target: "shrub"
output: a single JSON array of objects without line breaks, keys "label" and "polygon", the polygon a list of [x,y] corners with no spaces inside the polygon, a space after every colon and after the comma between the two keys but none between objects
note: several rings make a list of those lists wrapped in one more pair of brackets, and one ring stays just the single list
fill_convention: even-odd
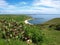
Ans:
[{"label": "shrub", "polygon": [[43,41],[43,35],[41,31],[42,30],[37,29],[39,28],[34,27],[30,27],[28,26],[27,30],[26,28],[26,33],[25,34],[29,37],[31,37],[29,38],[33,41],[32,42],[36,44],[44,42]]},{"label": "shrub", "polygon": [[60,24],[53,24],[48,27],[55,30],[60,30]]},{"label": "shrub", "polygon": [[55,31],[56,30],[60,30],[60,24],[56,25]]},{"label": "shrub", "polygon": [[[24,41],[27,41],[29,39],[32,40],[32,42],[38,44],[38,43],[42,43],[43,42],[43,36],[41,30],[39,30],[39,28],[37,26],[34,25],[34,26],[31,26],[31,25],[24,25],[25,24],[19,23],[19,22],[12,21],[10,22],[9,21],[8,22],[5,20],[5,22],[1,23],[2,25],[1,26],[2,28],[1,28],[1,34],[2,34],[3,39],[7,39],[8,40],[8,39],[20,39]],[[5,22],[6,22],[6,23]],[[4,25],[3,25],[4,24]]]}]

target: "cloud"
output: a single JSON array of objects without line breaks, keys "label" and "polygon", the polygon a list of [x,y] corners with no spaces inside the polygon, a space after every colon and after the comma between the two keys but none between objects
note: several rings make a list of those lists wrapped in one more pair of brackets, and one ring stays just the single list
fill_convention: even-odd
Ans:
[{"label": "cloud", "polygon": [[[59,14],[60,12],[60,1],[54,0],[35,0],[35,2],[33,2],[33,6],[36,7],[37,10],[38,8],[42,10],[44,14],[45,13],[55,14]],[[42,7],[42,8],[41,9],[41,7]]]},{"label": "cloud", "polygon": [[33,5],[37,6],[42,5],[51,6],[52,7],[56,7],[58,2],[56,1],[57,2],[50,0],[36,0],[36,3],[35,1]]},{"label": "cloud", "polygon": [[[8,3],[4,0],[0,0],[1,4],[0,2],[0,14],[28,14],[26,13],[31,14],[36,13],[40,11],[38,10],[31,9],[33,8],[30,6],[22,6],[24,7],[13,5],[9,5],[9,3]],[[21,5],[23,4],[26,5],[28,3],[24,2],[20,2],[22,3],[17,3]],[[27,8],[28,8],[28,9],[27,10]],[[32,12],[33,12],[34,13],[32,13]]]},{"label": "cloud", "polygon": [[[31,14],[60,14],[60,1],[58,0],[59,1],[55,0],[34,0],[31,4],[30,2],[31,5],[29,7],[28,3],[23,1],[18,3],[14,5],[10,5],[9,3],[4,0],[0,0],[0,15],[2,13],[3,15],[3,13],[7,14],[5,13],[10,14],[8,13],[13,14],[28,14],[26,13]],[[23,6],[22,7],[22,5],[23,5]]]},{"label": "cloud", "polygon": [[4,0],[0,0],[0,8],[7,8],[8,7],[8,3]]}]

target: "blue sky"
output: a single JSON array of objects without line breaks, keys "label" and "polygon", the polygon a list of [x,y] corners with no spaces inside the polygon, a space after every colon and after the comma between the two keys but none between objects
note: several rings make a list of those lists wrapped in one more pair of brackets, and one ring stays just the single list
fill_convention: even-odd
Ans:
[{"label": "blue sky", "polygon": [[60,0],[0,0],[0,14],[60,14]]}]

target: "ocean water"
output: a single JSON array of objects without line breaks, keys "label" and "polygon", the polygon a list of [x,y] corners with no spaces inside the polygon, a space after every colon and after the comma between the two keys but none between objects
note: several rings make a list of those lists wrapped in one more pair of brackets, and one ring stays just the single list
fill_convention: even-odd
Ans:
[{"label": "ocean water", "polygon": [[60,14],[43,14],[45,15],[41,14],[31,14],[27,15],[30,16],[35,19],[31,20],[29,20],[29,23],[34,24],[41,24],[45,22],[54,18],[60,18]]},{"label": "ocean water", "polygon": [[37,18],[35,19],[27,21],[32,24],[41,24],[47,21],[48,20],[46,20],[42,18]]}]

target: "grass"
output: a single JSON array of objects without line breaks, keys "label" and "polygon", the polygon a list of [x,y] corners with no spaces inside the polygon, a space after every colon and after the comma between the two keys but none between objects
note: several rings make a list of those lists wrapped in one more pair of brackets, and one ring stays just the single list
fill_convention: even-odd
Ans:
[{"label": "grass", "polygon": [[[41,30],[36,26],[35,25],[29,25],[24,23],[24,22],[26,19],[30,19],[31,17],[29,17],[25,15],[19,15],[17,16],[17,15],[0,15],[0,20],[6,20],[7,22],[12,22],[11,20],[13,20],[13,23],[15,21],[15,22],[23,23],[24,26],[23,28],[24,28],[25,31],[26,33],[25,34],[27,37],[30,37],[31,40],[32,40],[32,43],[30,45],[34,45],[39,43],[42,44],[43,39],[42,39],[43,37],[42,36]],[[18,39],[17,40],[15,39],[13,40],[13,39],[10,39],[10,41],[9,42],[7,40],[0,37],[2,39],[0,40],[1,42],[0,43],[1,45],[4,45],[5,44],[5,45],[29,45],[26,43],[26,41],[24,41],[21,39],[21,40],[19,40]],[[0,24],[0,28],[2,26],[2,24]],[[2,32],[0,33],[0,36],[3,35],[1,34]],[[3,25],[3,26],[5,26]],[[10,27],[8,26],[8,27]],[[5,24],[5,23],[4,23]],[[16,27],[17,28],[17,27]],[[10,28],[9,28],[10,29]]]},{"label": "grass", "polygon": [[46,22],[45,24],[50,24],[48,25],[53,24],[60,24],[60,18],[55,18],[53,19],[52,19]]},{"label": "grass", "polygon": [[45,30],[47,29],[43,30],[43,31],[45,35],[46,39],[44,43],[47,45],[60,45],[60,38],[59,40],[60,36],[60,31],[54,30]]},{"label": "grass", "polygon": [[[60,24],[60,18],[54,18],[54,19],[47,21],[49,22],[44,23],[42,27],[42,31],[44,34],[46,39],[43,44],[44,45],[60,45],[60,38],[59,40],[60,36],[60,31],[56,30],[52,28],[49,28],[50,25],[55,24],[53,25]],[[47,24],[47,25],[46,26],[46,24]]]},{"label": "grass", "polygon": [[[43,26],[43,27],[41,25],[26,25],[26,24],[24,24],[24,20],[26,20],[26,19],[30,19],[31,17],[29,17],[25,15],[18,15],[17,17],[16,15],[10,15],[8,16],[8,15],[0,15],[0,20],[2,20],[2,19],[6,19],[8,22],[10,19],[14,19],[14,20],[24,24],[24,28],[27,31],[28,35],[32,36],[33,33],[35,33],[37,35],[36,38],[39,37],[39,35],[44,37],[42,37],[43,38],[43,42],[38,42],[38,43],[41,43],[37,45],[40,45],[41,44],[41,45],[60,45],[60,31],[57,30],[51,29],[48,28],[48,26],[46,25],[45,24],[49,24],[49,25],[53,23],[55,24],[60,23],[59,19],[60,20],[60,18],[56,18],[56,19],[51,20],[45,23]],[[10,42],[7,42],[7,40],[0,38],[0,45],[29,45],[25,41],[22,41],[22,40],[14,40],[14,39],[11,39]],[[36,45],[37,44],[31,43],[30,45]],[[41,29],[41,28],[43,28]],[[53,20],[54,20],[54,21]],[[54,22],[55,22],[55,23]],[[1,34],[0,35],[1,35]],[[33,36],[34,37],[34,36]],[[41,39],[40,40],[41,40]],[[42,44],[41,44],[42,43]]]},{"label": "grass", "polygon": [[12,40],[9,42],[5,41],[7,40],[1,39],[0,40],[0,45],[27,45],[27,43],[19,40]]},{"label": "grass", "polygon": [[[10,22],[12,22],[9,20],[13,20],[12,19],[17,22],[22,23],[24,24],[24,20],[32,18],[25,15],[0,15],[0,20],[6,20]],[[15,40],[11,39],[9,43],[7,40],[1,38],[1,34],[2,35],[0,31],[0,45],[26,45],[28,44],[24,41],[20,40]],[[1,27],[1,23],[0,25]],[[32,45],[32,44],[31,43],[31,45]]]}]

